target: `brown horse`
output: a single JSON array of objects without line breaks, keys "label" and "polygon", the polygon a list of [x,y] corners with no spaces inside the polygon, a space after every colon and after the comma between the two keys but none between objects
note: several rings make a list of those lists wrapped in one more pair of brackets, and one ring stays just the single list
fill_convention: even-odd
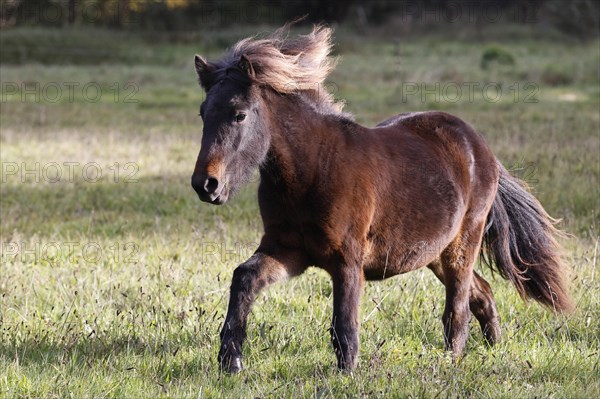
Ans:
[{"label": "brown horse", "polygon": [[234,270],[227,315],[221,332],[221,345],[218,357],[221,367],[230,373],[242,370],[242,344],[246,336],[247,315],[260,289],[286,278],[301,275],[311,264],[325,269],[333,280],[333,311],[331,338],[340,369],[353,370],[358,354],[359,304],[364,281],[382,279],[428,266],[447,289],[443,319],[446,347],[459,357],[465,346],[471,312],[475,315],[488,342],[493,343],[500,338],[500,325],[490,285],[472,269],[481,251],[485,262],[511,281],[523,297],[528,296],[557,311],[566,311],[572,307],[566,287],[565,267],[560,258],[553,222],[538,201],[502,167],[481,136],[462,120],[442,112],[400,114],[370,129],[359,125],[335,103],[322,84],[334,65],[329,55],[331,47],[331,29],[318,25],[310,34],[288,39],[286,27],[263,39],[248,38],[237,43],[222,60],[212,63],[196,55],[195,66],[200,83],[208,95],[199,110],[204,122],[201,148],[192,178],[192,185],[202,201],[223,205],[257,169],[261,172],[258,199],[265,232],[255,254]]}]

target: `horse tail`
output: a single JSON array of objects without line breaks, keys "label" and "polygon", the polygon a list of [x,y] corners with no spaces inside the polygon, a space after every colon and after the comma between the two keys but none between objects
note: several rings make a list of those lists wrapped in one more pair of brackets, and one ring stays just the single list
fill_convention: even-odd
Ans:
[{"label": "horse tail", "polygon": [[487,217],[486,230],[483,237],[481,257],[485,264],[499,272],[501,276],[511,281],[523,299],[532,298],[558,312],[568,312],[574,308],[567,289],[568,271],[562,258],[561,249],[555,237],[563,234],[553,226],[558,222],[549,216],[540,203],[528,190],[525,183],[512,175],[498,162],[500,173],[498,190],[490,212]]}]

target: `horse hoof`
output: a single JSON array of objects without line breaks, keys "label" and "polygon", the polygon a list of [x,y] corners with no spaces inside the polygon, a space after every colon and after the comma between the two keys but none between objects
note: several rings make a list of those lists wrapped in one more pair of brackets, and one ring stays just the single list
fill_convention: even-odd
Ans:
[{"label": "horse hoof", "polygon": [[486,341],[491,347],[500,341],[501,334],[501,330],[498,322],[492,322],[494,323],[489,323],[482,329],[484,337]]},{"label": "horse hoof", "polygon": [[229,365],[228,372],[232,374],[236,374],[242,371],[243,370],[242,361],[241,357],[235,357],[233,358],[232,358],[230,363]]},{"label": "horse hoof", "polygon": [[239,356],[234,356],[236,357],[232,357],[226,361],[221,361],[221,369],[226,372],[230,374],[236,374],[242,371],[243,369],[242,362],[242,358]]},{"label": "horse hoof", "polygon": [[338,369],[341,373],[350,375],[353,374],[353,373],[356,368],[356,361],[344,362],[342,362],[338,361]]},{"label": "horse hoof", "polygon": [[342,374],[346,375],[350,375],[350,376],[354,375],[354,367],[338,367],[338,371]]}]

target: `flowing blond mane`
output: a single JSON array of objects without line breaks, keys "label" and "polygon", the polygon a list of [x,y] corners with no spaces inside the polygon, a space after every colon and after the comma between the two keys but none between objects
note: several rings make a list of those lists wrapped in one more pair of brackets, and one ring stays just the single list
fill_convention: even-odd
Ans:
[{"label": "flowing blond mane", "polygon": [[332,48],[332,29],[321,25],[315,26],[310,34],[289,37],[289,26],[286,25],[265,38],[246,38],[236,43],[220,63],[219,67],[226,67],[239,60],[242,56],[246,57],[253,67],[255,75],[254,81],[258,84],[268,86],[281,93],[287,94],[304,92],[310,100],[335,112],[342,112],[343,103],[335,101],[332,95],[325,88],[323,83],[338,61],[330,55]]}]

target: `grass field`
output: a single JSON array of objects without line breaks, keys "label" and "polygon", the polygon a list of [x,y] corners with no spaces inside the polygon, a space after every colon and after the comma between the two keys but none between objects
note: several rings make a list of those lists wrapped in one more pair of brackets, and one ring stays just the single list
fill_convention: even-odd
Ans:
[{"label": "grass field", "polygon": [[[492,284],[501,317],[504,340],[492,349],[484,344],[477,324],[472,321],[466,356],[455,365],[444,351],[441,320],[445,291],[429,271],[419,271],[367,286],[361,309],[361,352],[358,370],[352,375],[338,374],[328,332],[331,314],[331,288],[328,275],[314,267],[300,277],[266,290],[259,298],[249,319],[249,336],[244,350],[246,371],[236,376],[221,375],[217,366],[218,334],[226,310],[229,282],[234,268],[252,253],[261,234],[254,182],[223,208],[200,203],[189,184],[201,138],[201,120],[197,115],[202,96],[191,63],[196,52],[215,57],[227,45],[256,29],[244,30],[178,37],[174,45],[163,38],[95,30],[65,31],[22,29],[2,32],[0,142],[1,146],[0,397],[86,398],[193,397],[489,397],[600,398],[600,273],[598,262],[600,223],[600,123],[599,40],[583,43],[555,37],[545,40],[517,32],[498,41],[484,36],[471,40],[426,36],[396,40],[360,35],[340,30],[335,39],[341,60],[330,80],[330,87],[362,124],[371,125],[399,112],[439,109],[461,116],[479,130],[505,165],[531,184],[541,202],[571,236],[561,241],[572,270],[572,293],[578,308],[572,315],[557,317],[533,303],[524,303],[506,281],[477,266]],[[494,57],[497,53],[509,53],[514,63]],[[481,65],[485,53],[492,54],[491,63]]]}]

